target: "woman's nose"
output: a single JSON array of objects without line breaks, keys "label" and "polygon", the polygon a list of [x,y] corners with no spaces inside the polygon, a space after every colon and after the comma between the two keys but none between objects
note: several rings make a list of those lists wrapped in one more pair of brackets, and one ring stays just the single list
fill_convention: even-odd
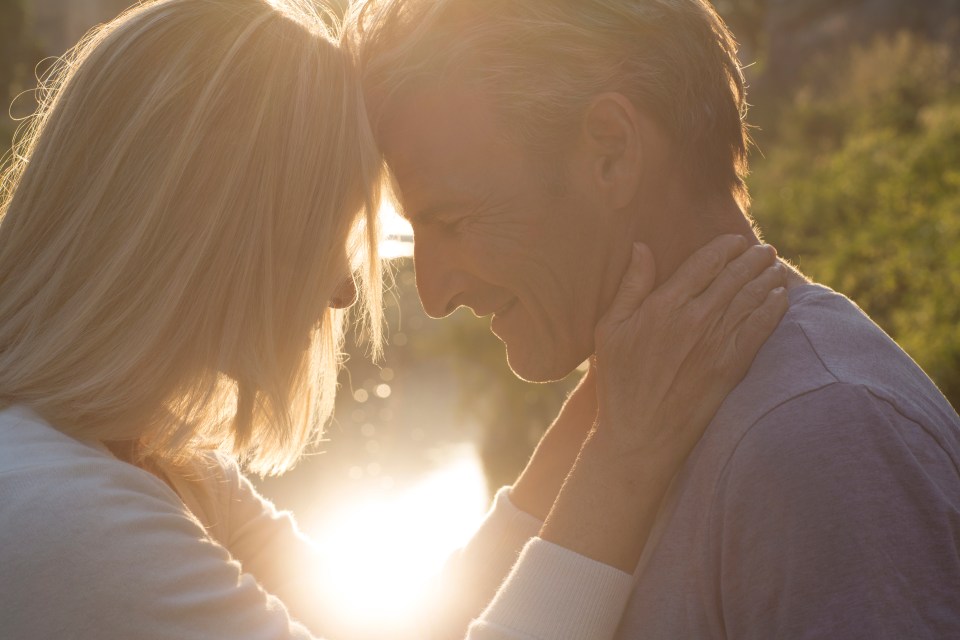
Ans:
[{"label": "woman's nose", "polygon": [[356,302],[357,298],[357,291],[356,286],[352,277],[346,277],[338,286],[335,291],[329,302],[329,306],[333,308],[340,309],[348,308]]}]

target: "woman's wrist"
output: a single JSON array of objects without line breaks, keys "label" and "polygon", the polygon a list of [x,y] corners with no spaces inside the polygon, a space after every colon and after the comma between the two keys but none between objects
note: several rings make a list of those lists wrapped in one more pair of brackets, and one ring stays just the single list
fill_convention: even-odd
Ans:
[{"label": "woman's wrist", "polygon": [[645,545],[662,498],[678,465],[647,452],[653,449],[642,448],[630,450],[606,435],[600,427],[586,441],[540,533],[540,537],[588,557],[628,572],[633,571]]},{"label": "woman's wrist", "polygon": [[510,501],[520,509],[542,520],[546,518],[554,503],[596,420],[597,413],[595,383],[588,373],[566,401],[557,418],[544,435],[533,454],[528,464],[510,490]]}]

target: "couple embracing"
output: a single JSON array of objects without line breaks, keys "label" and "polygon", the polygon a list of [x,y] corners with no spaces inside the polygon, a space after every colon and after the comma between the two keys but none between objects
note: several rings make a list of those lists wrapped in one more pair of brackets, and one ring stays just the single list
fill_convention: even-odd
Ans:
[{"label": "couple embracing", "polygon": [[561,379],[588,358],[592,364],[513,486],[501,490],[477,534],[449,563],[444,594],[423,624],[423,637],[514,638],[948,638],[960,634],[960,418],[914,362],[849,300],[805,278],[760,241],[748,215],[746,96],[732,36],[706,0],[373,0],[353,6],[336,34],[322,10],[304,0],[159,0],[139,5],[86,37],[57,68],[43,102],[4,173],[0,251],[0,614],[4,638],[312,638],[324,628],[295,586],[306,563],[280,563],[281,551],[312,552],[292,521],[259,496],[239,468],[275,473],[291,466],[331,413],[346,308],[357,302],[376,347],[381,323],[377,204],[386,180],[414,231],[417,287],[427,314],[441,318],[462,305],[490,318],[513,372],[530,382]]}]

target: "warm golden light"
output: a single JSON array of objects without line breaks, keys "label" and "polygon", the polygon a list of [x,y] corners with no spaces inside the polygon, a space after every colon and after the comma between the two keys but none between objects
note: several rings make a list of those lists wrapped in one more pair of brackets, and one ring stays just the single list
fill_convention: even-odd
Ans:
[{"label": "warm golden light", "polygon": [[413,234],[411,226],[404,218],[400,216],[395,207],[388,197],[384,197],[379,214],[384,236],[380,244],[380,253],[382,258],[389,259],[408,257],[413,256]]},{"label": "warm golden light", "polygon": [[482,518],[488,501],[486,486],[480,463],[473,446],[463,446],[452,452],[447,464],[406,488],[351,493],[344,491],[340,508],[322,515],[322,521],[302,523],[326,554],[319,575],[325,609],[337,612],[337,629],[346,629],[365,637],[401,637],[401,630],[410,628],[419,605],[432,581],[439,573],[447,557],[467,540]]}]

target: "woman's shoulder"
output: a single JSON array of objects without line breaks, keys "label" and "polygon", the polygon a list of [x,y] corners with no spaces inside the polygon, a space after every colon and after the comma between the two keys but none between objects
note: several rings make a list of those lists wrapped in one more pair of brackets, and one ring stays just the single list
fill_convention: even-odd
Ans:
[{"label": "woman's shoulder", "polygon": [[20,406],[10,406],[0,410],[0,478],[14,473],[50,472],[62,465],[71,465],[82,461],[87,463],[106,462],[112,459],[104,446],[95,442],[78,440],[54,428],[30,409]]},{"label": "woman's shoulder", "polygon": [[231,539],[233,522],[253,508],[259,513],[265,507],[255,500],[243,500],[255,494],[233,459],[214,451],[200,452],[180,464],[157,461],[158,475],[117,459],[102,443],[76,439],[58,430],[27,408],[15,406],[0,410],[0,542],[56,545],[58,535],[69,536],[72,542],[83,536],[103,536],[101,543],[113,536],[113,529],[102,530],[105,522],[165,521],[175,529],[182,525],[197,527],[225,545]]},{"label": "woman's shoulder", "polygon": [[31,544],[31,540],[48,544],[58,531],[81,536],[102,530],[103,523],[132,515],[161,512],[172,513],[183,512],[182,505],[173,491],[157,478],[116,458],[100,443],[76,439],[58,430],[28,409],[20,407],[8,407],[0,411],[0,538],[5,544],[16,543]]},{"label": "woman's shoulder", "polygon": [[[0,564],[4,573],[0,586],[0,618],[15,637],[59,637],[65,633],[77,637],[144,638],[215,637],[232,638],[309,637],[305,630],[293,624],[284,608],[273,598],[267,596],[251,576],[241,574],[241,567],[224,547],[212,540],[199,521],[169,487],[154,475],[114,458],[103,446],[70,438],[28,412],[17,409],[0,410]],[[212,457],[203,464],[216,464]]]}]

